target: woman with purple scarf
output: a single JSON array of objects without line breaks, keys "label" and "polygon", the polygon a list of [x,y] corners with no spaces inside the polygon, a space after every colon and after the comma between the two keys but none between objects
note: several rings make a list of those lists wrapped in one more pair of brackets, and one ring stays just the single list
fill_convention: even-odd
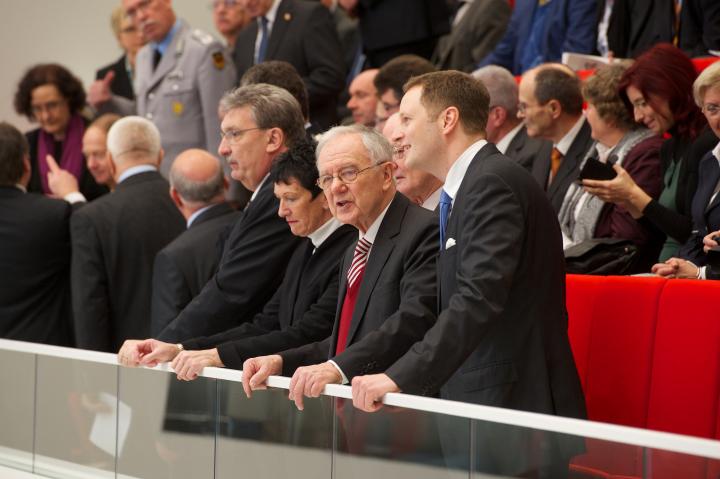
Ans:
[{"label": "woman with purple scarf", "polygon": [[85,159],[82,152],[82,139],[87,123],[81,112],[85,106],[85,93],[81,82],[65,68],[56,64],[39,64],[27,71],[20,81],[14,100],[14,106],[18,113],[39,124],[39,128],[26,133],[30,149],[29,153],[32,170],[28,191],[46,194],[52,193],[48,185],[48,174],[50,170],[46,159],[48,155],[53,156],[61,168],[71,173],[78,181],[81,192],[89,201],[107,192],[107,187],[97,184],[87,169]]}]

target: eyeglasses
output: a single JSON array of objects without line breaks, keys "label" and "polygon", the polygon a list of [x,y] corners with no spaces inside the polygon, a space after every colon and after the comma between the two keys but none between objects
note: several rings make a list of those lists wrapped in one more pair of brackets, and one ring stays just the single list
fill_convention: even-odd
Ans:
[{"label": "eyeglasses", "polygon": [[126,16],[132,20],[134,20],[138,13],[138,12],[147,10],[153,2],[153,0],[141,0],[136,7],[126,9]]},{"label": "eyeglasses", "polygon": [[51,101],[44,104],[31,105],[31,111],[34,116],[38,115],[44,111],[51,112],[56,112],[66,100],[57,100],[55,101]]},{"label": "eyeglasses", "polygon": [[209,3],[209,7],[212,9],[219,8],[217,7],[223,6],[227,8],[231,8],[237,6],[235,5],[239,5],[237,0],[214,0]]},{"label": "eyeglasses", "polygon": [[702,109],[703,112],[708,116],[714,117],[720,114],[720,105],[716,104],[708,103],[710,104],[705,104]]},{"label": "eyeglasses", "polygon": [[263,130],[267,128],[255,127],[250,128],[242,129],[231,129],[221,133],[221,140],[224,139],[231,144],[236,144],[242,137],[244,133],[249,131],[256,130]]},{"label": "eyeglasses", "polygon": [[338,175],[326,175],[320,176],[316,182],[317,186],[324,190],[329,189],[332,185],[334,179],[337,178],[344,184],[354,183],[360,174],[372,168],[384,165],[389,162],[383,162],[362,169],[358,169],[354,167],[349,167],[340,171]]}]

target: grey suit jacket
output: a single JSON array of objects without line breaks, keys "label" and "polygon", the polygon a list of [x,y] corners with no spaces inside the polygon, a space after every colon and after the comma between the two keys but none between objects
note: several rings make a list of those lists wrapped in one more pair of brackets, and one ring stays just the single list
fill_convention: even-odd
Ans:
[{"label": "grey suit jacket", "polygon": [[468,72],[472,72],[481,59],[488,55],[500,40],[504,34],[511,15],[511,9],[507,0],[474,0],[467,8],[459,22],[453,26],[450,33],[440,38],[433,55],[432,62],[440,69],[453,69]]}]

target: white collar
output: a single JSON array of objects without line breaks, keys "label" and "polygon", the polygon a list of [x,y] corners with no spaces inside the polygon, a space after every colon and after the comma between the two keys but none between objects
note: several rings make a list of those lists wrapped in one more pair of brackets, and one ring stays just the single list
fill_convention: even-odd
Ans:
[{"label": "white collar", "polygon": [[525,124],[521,121],[518,125],[511,130],[496,143],[496,147],[502,154],[506,154],[507,148],[508,150],[509,145]]},{"label": "white collar", "polygon": [[[264,16],[268,22],[268,29],[272,28],[273,23],[274,24],[281,1],[282,0],[274,0],[271,6]],[[262,15],[255,18],[259,23],[262,16]]]},{"label": "white collar", "polygon": [[315,249],[319,248],[339,227],[344,225],[339,221],[333,217],[314,231],[307,236],[311,241]]},{"label": "white collar", "polygon": [[442,188],[438,188],[425,200],[421,206],[427,210],[434,211],[438,206],[442,190]]},{"label": "white collar", "polygon": [[138,174],[147,172],[152,171],[157,171],[157,169],[154,165],[142,164],[144,165],[139,165],[131,167],[126,170],[122,173],[118,179],[117,183],[119,184],[129,178]]},{"label": "white collar", "polygon": [[612,147],[609,147],[599,142],[596,142],[595,147],[598,154],[598,160],[603,163],[607,163],[607,161],[610,156],[616,145]]},{"label": "white collar", "polygon": [[27,193],[27,188],[23,185],[18,183],[14,185],[15,187],[24,193]]},{"label": "white collar", "polygon": [[364,238],[371,243],[374,243],[379,229],[384,218],[390,205],[394,200],[394,196],[384,209],[378,216],[370,226],[364,235],[362,232],[359,232],[359,237],[360,239]]},{"label": "white collar", "polygon": [[469,146],[458,158],[454,163],[448,172],[442,189],[455,201],[459,189],[467,170],[476,154],[488,143],[485,139],[481,139]]},{"label": "white collar", "polygon": [[257,196],[258,195],[260,190],[269,177],[269,173],[267,173],[253,192],[251,196],[250,201],[253,201]]},{"label": "white collar", "polygon": [[712,153],[714,156],[718,161],[720,164],[720,142],[719,142],[712,151]]},{"label": "white collar", "polygon": [[198,217],[203,213],[214,206],[216,205],[214,204],[210,204],[195,211],[187,220],[187,228],[189,229]]},{"label": "white collar", "polygon": [[554,147],[558,149],[563,156],[567,155],[567,153],[583,125],[586,117],[582,113],[580,117],[574,125],[558,143]]}]

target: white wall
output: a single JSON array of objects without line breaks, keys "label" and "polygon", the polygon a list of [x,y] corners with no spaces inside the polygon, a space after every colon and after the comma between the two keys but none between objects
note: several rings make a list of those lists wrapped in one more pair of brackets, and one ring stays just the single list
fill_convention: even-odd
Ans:
[{"label": "white wall", "polygon": [[[119,0],[0,0],[0,120],[9,121],[24,131],[31,127],[26,119],[17,115],[13,107],[13,99],[18,80],[28,68],[37,63],[55,62],[65,66],[83,81],[86,87],[94,80],[95,70],[117,60],[121,53],[110,27],[110,13]],[[193,27],[200,28],[217,36],[213,26],[209,0],[174,0],[175,12]]]}]

